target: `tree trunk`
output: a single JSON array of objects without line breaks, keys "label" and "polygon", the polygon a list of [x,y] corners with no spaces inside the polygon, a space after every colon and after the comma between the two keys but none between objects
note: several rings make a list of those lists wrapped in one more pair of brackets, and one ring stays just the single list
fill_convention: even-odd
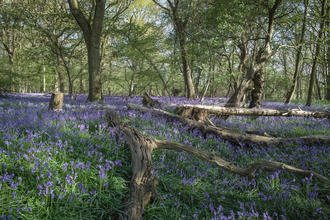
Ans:
[{"label": "tree trunk", "polygon": [[292,82],[292,85],[287,96],[287,98],[285,102],[285,104],[290,104],[297,86],[298,75],[300,66],[300,58],[301,54],[302,46],[304,39],[306,27],[309,3],[309,0],[304,0],[305,9],[304,10],[303,26],[302,28],[301,35],[299,43],[300,45],[297,52],[295,66],[295,70]]},{"label": "tree trunk", "polygon": [[96,1],[95,9],[94,14],[94,18],[92,24],[85,18],[80,8],[77,0],[68,0],[70,10],[81,29],[83,33],[85,42],[87,47],[88,56],[89,78],[89,92],[88,96],[87,101],[97,102],[98,101],[104,101],[102,94],[102,88],[100,66],[100,49],[101,35],[105,9],[106,0],[100,0]]},{"label": "tree trunk", "polygon": [[318,75],[316,72],[315,77],[315,82],[318,94],[318,99],[321,100],[322,100],[321,90],[320,87],[318,79]]},{"label": "tree trunk", "polygon": [[254,84],[254,90],[251,91],[251,93],[252,99],[250,103],[249,108],[258,107],[262,107],[262,96],[264,92],[264,74],[262,69],[260,69],[254,76],[253,80]]},{"label": "tree trunk", "polygon": [[237,107],[239,106],[239,102],[242,98],[244,94],[246,89],[249,85],[250,82],[253,78],[255,73],[262,69],[270,57],[274,55],[277,51],[277,50],[272,52],[270,45],[271,40],[273,35],[273,28],[275,13],[280,4],[284,1],[282,0],[276,0],[273,6],[269,11],[268,28],[265,44],[261,51],[263,51],[261,54],[259,59],[255,62],[251,62],[250,66],[246,74],[239,87],[235,92],[233,96],[230,98],[226,104],[226,107]]},{"label": "tree trunk", "polygon": [[52,94],[49,104],[49,108],[48,110],[58,111],[62,111],[62,110],[64,95],[63,93],[52,93]]},{"label": "tree trunk", "polygon": [[[194,86],[191,75],[191,71],[189,65],[187,57],[186,46],[185,36],[179,36],[180,40],[181,55],[183,67],[183,74],[187,90],[187,98],[190,99],[196,99],[196,96]],[[186,30],[179,30],[183,32]],[[184,35],[183,33],[180,35]]]},{"label": "tree trunk", "polygon": [[315,81],[317,65],[318,65],[318,60],[320,52],[321,46],[322,41],[321,43],[324,28],[325,20],[325,8],[327,4],[327,0],[323,0],[322,2],[321,17],[320,27],[318,35],[315,57],[314,58],[311,75],[310,78],[310,82],[309,86],[308,95],[306,103],[306,106],[311,106],[312,102],[313,89]]}]

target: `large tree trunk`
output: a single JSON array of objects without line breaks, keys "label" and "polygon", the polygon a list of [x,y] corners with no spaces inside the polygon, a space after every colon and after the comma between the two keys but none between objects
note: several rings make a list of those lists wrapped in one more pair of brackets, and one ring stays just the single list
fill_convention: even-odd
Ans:
[{"label": "large tree trunk", "polygon": [[311,106],[312,102],[313,89],[315,81],[316,73],[318,62],[321,47],[322,41],[321,43],[324,28],[325,20],[325,8],[327,4],[327,0],[323,0],[322,2],[321,17],[320,27],[318,35],[318,40],[316,48],[316,51],[313,63],[309,86],[307,101],[306,102],[306,106]]},{"label": "large tree trunk", "polygon": [[297,52],[295,66],[295,70],[293,78],[292,85],[289,92],[288,93],[285,103],[288,104],[290,103],[292,99],[297,86],[297,83],[300,64],[300,58],[301,54],[302,46],[304,39],[307,20],[308,10],[309,4],[309,0],[304,0],[305,9],[304,14],[302,32],[301,30],[301,35],[299,43],[300,45]]},{"label": "large tree trunk", "polygon": [[182,127],[188,126],[193,130],[198,129],[205,138],[208,134],[212,134],[223,139],[240,146],[249,145],[268,147],[272,146],[277,147],[285,146],[286,144],[291,142],[300,144],[301,142],[306,143],[311,146],[314,144],[330,144],[330,137],[326,135],[313,135],[296,138],[274,138],[256,135],[245,135],[221,129],[217,127],[212,126],[208,126],[201,122],[196,121],[177,115],[175,115],[159,109],[149,109],[132,103],[128,103],[127,105],[129,109],[139,110],[143,112],[151,112],[157,114],[162,114],[166,120],[171,121],[175,121],[180,122]]},{"label": "large tree trunk", "polygon": [[250,66],[246,74],[239,87],[228,101],[226,104],[226,107],[237,107],[239,106],[239,102],[242,98],[244,94],[246,89],[249,85],[250,82],[253,78],[255,73],[262,69],[270,57],[274,55],[277,51],[278,50],[276,50],[272,52],[270,45],[271,40],[273,35],[273,25],[274,21],[275,13],[277,9],[283,1],[284,0],[276,0],[272,8],[270,9],[269,10],[268,29],[266,38],[265,45],[260,51],[263,51],[259,59],[258,58],[255,65],[255,62],[251,62]]},{"label": "large tree trunk", "polygon": [[264,74],[262,69],[260,69],[254,76],[253,80],[254,84],[254,88],[251,92],[252,99],[250,103],[249,108],[258,107],[262,107],[262,96],[264,92]]},{"label": "large tree trunk", "polygon": [[94,18],[92,24],[85,18],[80,8],[77,0],[68,0],[70,10],[81,29],[83,33],[86,45],[87,45],[88,56],[89,78],[89,93],[87,101],[97,102],[98,101],[104,101],[102,94],[102,88],[100,66],[100,49],[101,35],[104,16],[105,10],[105,6],[106,0],[97,0],[95,5]]}]

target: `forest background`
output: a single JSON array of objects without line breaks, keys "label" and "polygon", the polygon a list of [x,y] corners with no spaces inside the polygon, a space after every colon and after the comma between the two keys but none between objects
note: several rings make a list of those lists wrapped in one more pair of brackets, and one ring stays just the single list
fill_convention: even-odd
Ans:
[{"label": "forest background", "polygon": [[[3,91],[27,93],[60,91],[69,94],[72,100],[75,94],[89,94],[89,101],[98,101],[103,99],[101,94],[124,95],[137,95],[147,91],[153,95],[174,95],[185,96],[191,99],[202,96],[204,91],[207,97],[235,97],[239,101],[242,97],[239,93],[252,91],[252,95],[256,100],[253,107],[261,103],[261,99],[286,99],[287,104],[293,99],[307,99],[306,105],[311,106],[311,99],[330,100],[329,45],[329,11],[330,5],[326,0],[318,1],[263,1],[237,0],[229,2],[220,0],[132,1],[72,1],[56,0],[47,2],[35,0],[2,0],[0,12],[1,29],[0,34],[1,45],[0,54],[0,84]],[[100,48],[93,56],[93,48]],[[78,13],[71,13],[75,6]]]}]

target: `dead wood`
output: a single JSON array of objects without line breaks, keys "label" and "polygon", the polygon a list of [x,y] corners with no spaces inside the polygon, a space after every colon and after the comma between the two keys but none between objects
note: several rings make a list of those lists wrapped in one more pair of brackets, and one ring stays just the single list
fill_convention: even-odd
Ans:
[{"label": "dead wood", "polygon": [[156,100],[152,99],[146,91],[143,95],[144,96],[140,96],[143,98],[142,102],[144,106],[148,107],[159,106],[162,104]]},{"label": "dead wood", "polygon": [[113,111],[106,113],[106,118],[110,127],[116,127],[119,131],[123,131],[124,136],[129,145],[131,150],[132,168],[133,173],[130,186],[131,190],[124,200],[124,204],[129,204],[122,209],[124,216],[120,216],[120,219],[128,219],[133,220],[142,218],[143,208],[149,201],[151,196],[151,192],[155,194],[158,199],[162,200],[156,189],[159,180],[154,175],[154,170],[151,158],[151,152],[156,149],[171,150],[185,153],[211,163],[229,172],[243,176],[254,177],[257,170],[264,167],[266,172],[275,171],[274,169],[280,169],[298,175],[305,177],[312,177],[324,183],[330,185],[330,180],[323,176],[313,171],[301,169],[279,162],[273,161],[266,161],[262,160],[251,163],[247,168],[241,168],[219,157],[212,153],[203,151],[191,146],[162,140],[150,139],[143,136],[140,132],[135,129],[129,128],[125,124],[120,122],[119,114]]},{"label": "dead wood", "polygon": [[132,220],[141,219],[144,207],[149,203],[152,192],[159,200],[163,200],[162,199],[157,191],[156,187],[158,183],[158,178],[155,177],[154,173],[154,167],[152,163],[151,156],[151,152],[157,147],[154,140],[144,137],[140,132],[135,129],[129,128],[124,124],[120,122],[119,114],[113,111],[106,113],[106,118],[108,122],[110,127],[116,127],[118,130],[123,132],[123,136],[129,144],[130,148],[132,165],[132,176],[130,184],[130,191],[124,200],[124,204],[129,204],[122,209],[124,214],[119,217],[119,219]]},{"label": "dead wood", "polygon": [[310,111],[304,111],[299,108],[290,110],[290,109],[286,110],[266,109],[258,108],[260,109],[242,108],[237,108],[225,107],[215,106],[193,105],[186,104],[184,105],[180,105],[180,108],[187,107],[185,108],[190,108],[203,109],[208,111],[208,113],[212,114],[229,115],[250,116],[283,116],[287,117],[296,116],[305,116],[317,118],[330,118],[330,113],[328,112]]},{"label": "dead wood", "polygon": [[272,171],[272,169],[277,169],[286,170],[286,171],[300,176],[307,177],[311,177],[312,174],[313,177],[326,184],[330,184],[330,180],[323,176],[313,171],[301,169],[299,169],[283,163],[274,161],[266,161],[262,160],[251,163],[247,168],[238,167],[232,163],[228,162],[212,153],[203,151],[191,146],[178,143],[169,142],[169,141],[158,140],[154,140],[156,144],[156,148],[154,149],[172,150],[185,153],[193,156],[216,165],[221,168],[229,172],[243,176],[254,177],[257,170],[262,167],[269,168],[264,171]]},{"label": "dead wood", "polygon": [[204,123],[192,120],[178,115],[172,114],[162,110],[154,108],[150,109],[131,103],[127,103],[128,108],[142,111],[143,112],[151,112],[156,114],[160,114],[169,121],[179,121],[183,126],[187,126],[191,129],[197,129],[202,133],[205,138],[207,134],[212,134],[223,139],[240,146],[247,145],[253,145],[266,147],[273,146],[279,147],[284,145],[288,143],[299,143],[303,142],[310,145],[315,144],[330,144],[330,136],[324,135],[313,135],[296,138],[276,138],[257,135],[247,134],[241,134],[219,128],[213,126],[209,126]]},{"label": "dead wood", "polygon": [[64,97],[64,93],[52,93],[52,94],[49,104],[49,108],[48,110],[58,111],[62,111],[63,101]]},{"label": "dead wood", "polygon": [[181,116],[187,118],[197,121],[201,122],[206,120],[206,119],[208,115],[208,111],[204,109],[189,107],[180,107],[175,110],[176,114]]}]

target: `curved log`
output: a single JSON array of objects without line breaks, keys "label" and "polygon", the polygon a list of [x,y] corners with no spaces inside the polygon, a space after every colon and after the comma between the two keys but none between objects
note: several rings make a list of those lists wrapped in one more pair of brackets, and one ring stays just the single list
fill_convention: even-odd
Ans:
[{"label": "curved log", "polygon": [[[158,148],[155,149],[172,150],[185,153],[216,165],[221,168],[225,170],[234,174],[237,174],[241,176],[245,176],[254,177],[255,172],[262,167],[285,170],[288,172],[302,176],[307,177],[313,176],[313,177],[326,184],[330,184],[330,180],[323,176],[313,171],[296,168],[292,166],[280,162],[270,161],[266,161],[262,160],[251,163],[247,168],[241,168],[219,157],[212,153],[203,151],[191,146],[178,143],[169,142],[169,141],[158,140],[154,140]],[[267,172],[271,171],[270,169],[266,169]]]}]

